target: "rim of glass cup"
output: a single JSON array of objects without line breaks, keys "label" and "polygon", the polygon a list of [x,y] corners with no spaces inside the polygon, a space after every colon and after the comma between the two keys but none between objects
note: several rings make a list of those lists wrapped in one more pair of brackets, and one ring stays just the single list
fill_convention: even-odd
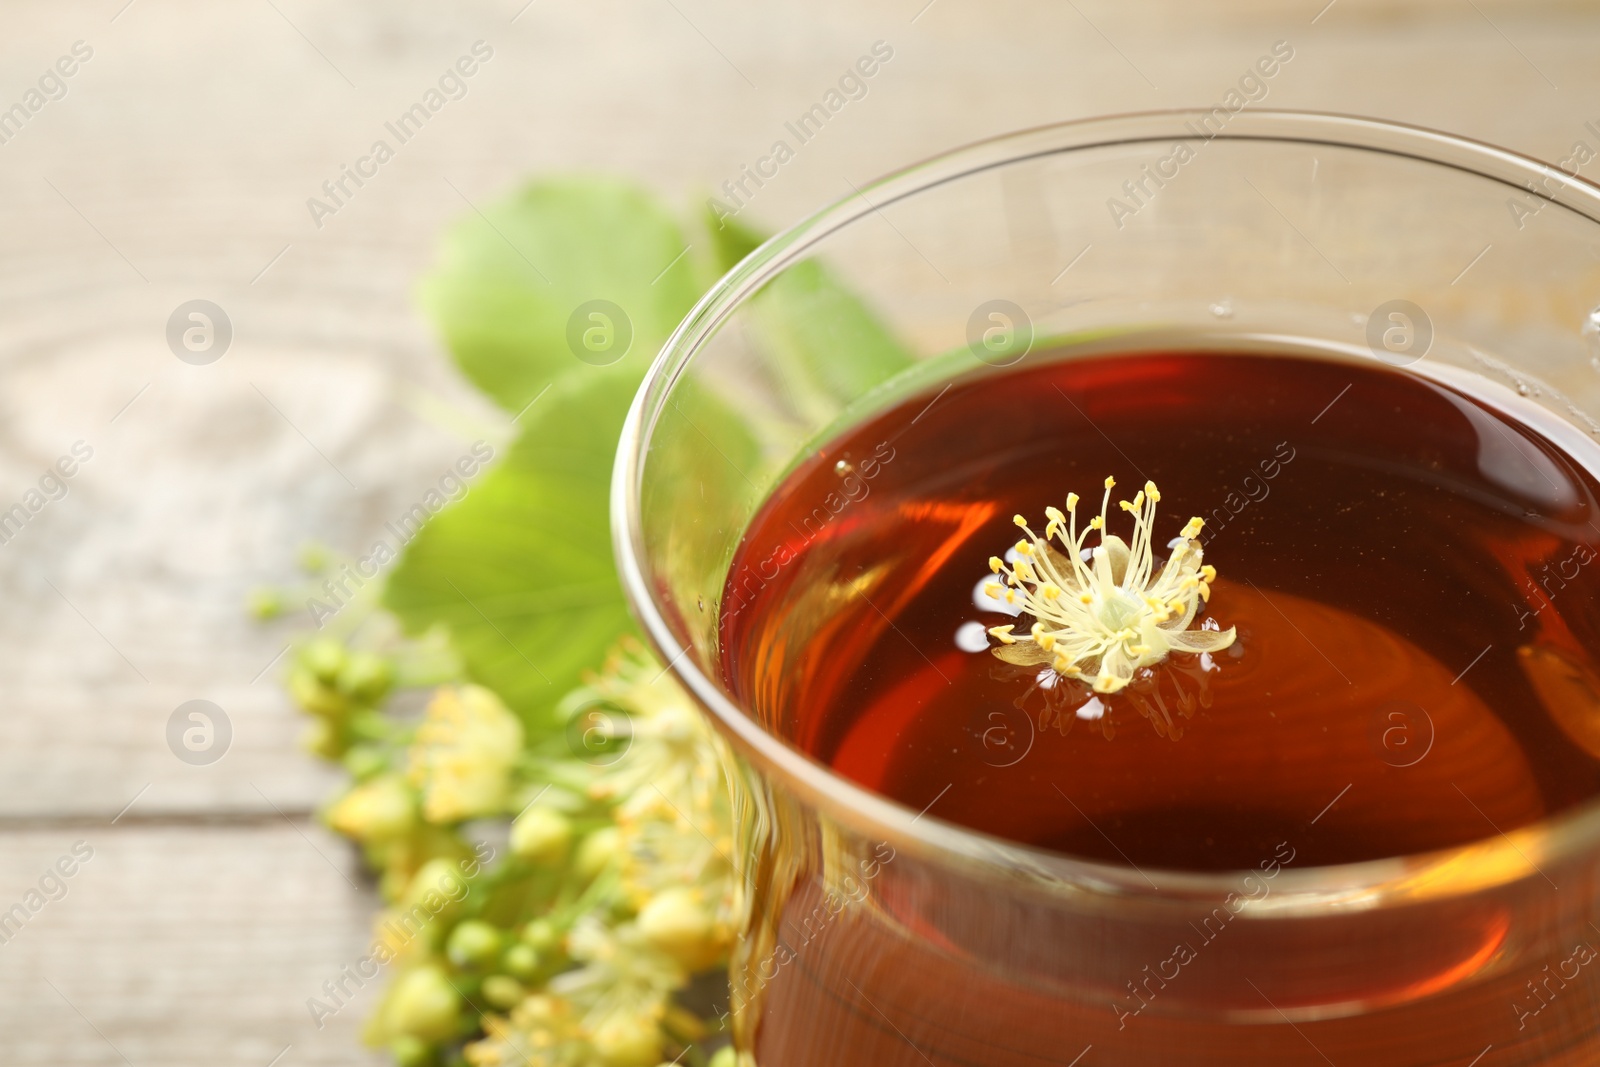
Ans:
[{"label": "rim of glass cup", "polygon": [[[1128,867],[1081,859],[978,832],[915,810],[848,780],[767,730],[693,663],[685,643],[671,628],[645,570],[640,490],[652,433],[670,392],[702,346],[746,299],[829,235],[901,199],[983,171],[1046,156],[1117,145],[1195,139],[1194,124],[1212,112],[1197,109],[1127,113],[1034,127],[975,142],[890,173],[770,238],[711,287],[669,337],[644,378],[623,427],[611,485],[611,526],[620,579],[633,611],[667,668],[712,717],[720,732],[757,770],[842,825],[937,861],[941,859],[1012,881],[1024,871],[1069,888],[1132,898],[1218,897],[1237,890],[1243,871],[1197,872]],[[1348,908],[1360,909],[1461,895],[1542,874],[1541,865],[1600,848],[1600,800],[1592,800],[1557,816],[1471,843],[1432,852],[1339,865],[1283,870],[1266,905],[1278,916]],[[1207,140],[1255,140],[1349,148],[1402,157],[1457,170],[1548,200],[1600,226],[1600,186],[1529,156],[1442,131],[1353,115],[1285,110],[1246,110],[1231,115],[1224,130]]]}]

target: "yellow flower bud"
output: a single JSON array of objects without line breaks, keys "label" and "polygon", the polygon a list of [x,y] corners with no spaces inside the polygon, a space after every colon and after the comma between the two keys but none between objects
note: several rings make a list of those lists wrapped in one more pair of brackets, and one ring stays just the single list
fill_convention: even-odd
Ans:
[{"label": "yellow flower bud", "polygon": [[574,865],[578,873],[585,878],[593,878],[608,866],[617,854],[620,843],[620,832],[614,827],[606,827],[590,833],[580,845],[574,860]]},{"label": "yellow flower bud", "polygon": [[547,807],[534,805],[518,816],[511,826],[509,844],[512,852],[520,858],[546,866],[555,866],[565,858],[572,836],[572,825],[565,816]]},{"label": "yellow flower bud", "polygon": [[656,1021],[643,1016],[631,1017],[618,1015],[608,1019],[598,1027],[592,1038],[592,1044],[606,1067],[651,1067],[660,1061],[663,1038]]},{"label": "yellow flower bud", "polygon": [[425,1041],[442,1041],[457,1034],[460,1018],[460,998],[441,968],[431,964],[415,968],[401,976],[390,989],[382,1010],[385,1022],[392,1033],[409,1035]]},{"label": "yellow flower bud", "polygon": [[308,713],[326,718],[333,718],[341,716],[350,709],[350,704],[344,695],[327,683],[318,678],[314,672],[303,667],[297,667],[290,672],[288,687],[291,698]]},{"label": "yellow flower bud", "polygon": [[492,1006],[504,1010],[509,1010],[520,1002],[526,994],[520,982],[510,976],[497,974],[484,978],[481,988],[482,997]]},{"label": "yellow flower bud", "polygon": [[351,789],[326,812],[326,821],[332,829],[364,843],[396,840],[409,833],[416,822],[416,804],[413,791],[400,776],[387,773]]},{"label": "yellow flower bud", "polygon": [[331,639],[322,638],[314,640],[303,648],[298,655],[299,662],[319,680],[332,685],[345,663],[347,654],[343,645]]},{"label": "yellow flower bud", "polygon": [[406,912],[418,906],[443,918],[453,917],[459,909],[459,902],[468,892],[468,884],[457,861],[442,856],[428,860],[418,868],[401,894],[396,906],[399,911]]},{"label": "yellow flower bud", "polygon": [[319,757],[330,761],[339,759],[346,750],[346,742],[340,729],[325,719],[318,718],[311,721],[301,740],[301,744],[306,750]]},{"label": "yellow flower bud", "polygon": [[714,920],[701,901],[701,893],[690,887],[674,887],[663,890],[650,899],[640,911],[637,921],[641,934],[652,944],[693,970],[702,964],[708,952],[714,955]]}]

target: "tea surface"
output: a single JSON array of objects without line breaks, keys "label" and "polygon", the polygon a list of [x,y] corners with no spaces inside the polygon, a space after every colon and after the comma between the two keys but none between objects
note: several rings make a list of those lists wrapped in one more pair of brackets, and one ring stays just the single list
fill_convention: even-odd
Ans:
[{"label": "tea surface", "polygon": [[[1600,490],[1585,441],[1564,452],[1533,424],[1431,379],[1379,366],[1280,355],[1156,352],[1051,362],[1042,356],[917,397],[848,431],[790,474],[751,523],[720,605],[726,684],[776,732],[848,778],[930,815],[1013,840],[1113,863],[1204,871],[1255,867],[1292,839],[1298,867],[1359,861],[1446,847],[1492,836],[1572,807],[1600,792],[1600,613]],[[1154,545],[1159,558],[1190,516],[1204,517],[1204,559],[1220,573],[1202,617],[1238,631],[1233,646],[1209,656],[1172,654],[1115,695],[994,657],[986,628],[1017,621],[981,590],[989,559],[1017,541],[1014,513],[1043,529],[1045,508],[1079,492],[1081,519],[1097,512],[1105,476],[1116,476],[1109,531],[1128,538],[1132,521],[1114,505],[1150,479],[1162,490]]]}]

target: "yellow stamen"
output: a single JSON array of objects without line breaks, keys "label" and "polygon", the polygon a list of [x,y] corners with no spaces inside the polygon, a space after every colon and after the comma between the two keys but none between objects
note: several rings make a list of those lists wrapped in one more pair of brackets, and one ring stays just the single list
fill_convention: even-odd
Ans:
[{"label": "yellow stamen", "polygon": [[[1091,680],[1096,692],[1113,693],[1128,685],[1139,671],[1161,662],[1172,651],[1218,651],[1234,643],[1236,631],[1184,629],[1208,600],[1216,569],[1202,563],[1203,548],[1197,539],[1205,520],[1195,516],[1182,529],[1182,539],[1159,566],[1153,554],[1156,507],[1162,496],[1153,481],[1131,499],[1118,502],[1121,510],[1131,515],[1135,530],[1129,543],[1106,532],[1113,477],[1107,477],[1100,512],[1080,529],[1075,514],[1079,494],[1068,493],[1066,513],[1049,506],[1044,537],[1035,534],[1020,515],[1013,520],[1028,536],[1014,545],[1018,563],[1008,569],[998,557],[990,558],[990,570],[1005,577],[1004,599],[1034,619],[1026,635],[1013,635],[1013,624],[989,630],[1001,644],[995,655],[1022,666],[1050,662],[1055,672],[1066,678]],[[1085,541],[1093,530],[1099,532],[1100,546],[1088,563]],[[1000,583],[984,583],[985,594],[992,597],[1001,591]],[[1052,541],[1061,551],[1045,551]]]}]

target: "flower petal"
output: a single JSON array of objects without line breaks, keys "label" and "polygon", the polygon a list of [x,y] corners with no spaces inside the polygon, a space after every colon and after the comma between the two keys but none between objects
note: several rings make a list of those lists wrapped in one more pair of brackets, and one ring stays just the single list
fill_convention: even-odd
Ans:
[{"label": "flower petal", "polygon": [[1099,575],[1103,560],[1111,583],[1119,585],[1127,574],[1131,553],[1128,544],[1119,537],[1113,535],[1105,537],[1096,556],[1096,574]]},{"label": "flower petal", "polygon": [[1188,630],[1167,635],[1167,643],[1175,651],[1195,653],[1214,652],[1231,646],[1236,638],[1236,628],[1231,627],[1225,631],[1201,630]]},{"label": "flower petal", "polygon": [[1019,636],[1018,644],[994,646],[991,651],[995,657],[1005,662],[1020,666],[1032,666],[1051,662],[1054,658],[1053,654],[1045,651],[1038,645]]}]

